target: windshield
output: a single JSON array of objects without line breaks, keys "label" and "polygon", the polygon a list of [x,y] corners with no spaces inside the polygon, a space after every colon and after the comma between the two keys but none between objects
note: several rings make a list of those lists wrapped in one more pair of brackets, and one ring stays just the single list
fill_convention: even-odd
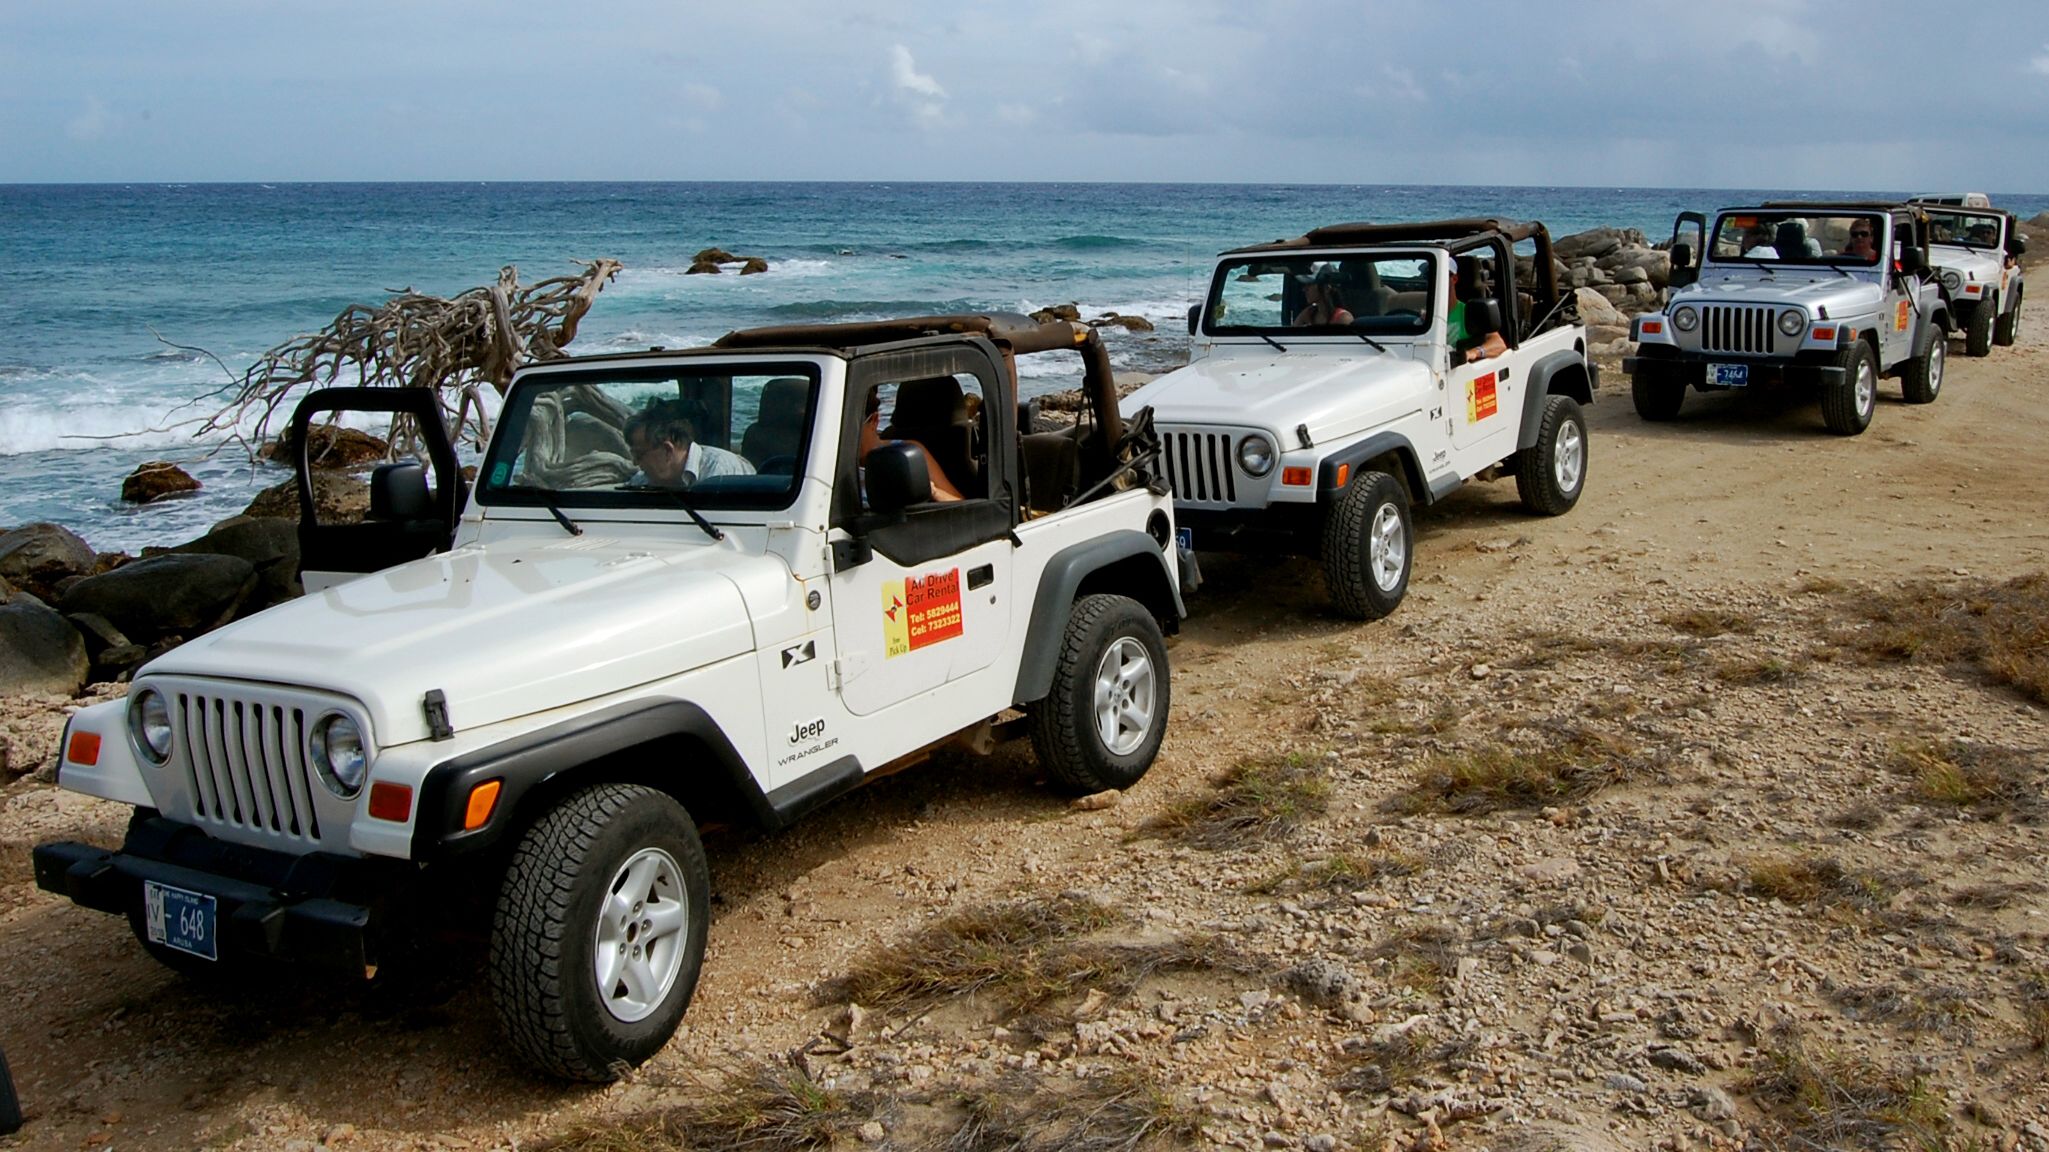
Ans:
[{"label": "windshield", "polygon": [[1432,257],[1422,253],[1398,254],[1251,257],[1222,264],[1214,281],[1205,313],[1205,331],[1211,334],[1311,334],[1420,335],[1429,329]]},{"label": "windshield", "polygon": [[483,469],[479,493],[485,503],[617,507],[674,507],[679,491],[697,508],[781,508],[794,499],[807,449],[820,376],[816,365],[798,364],[615,366],[528,375],[513,385]]},{"label": "windshield", "polygon": [[1885,217],[1874,215],[1830,214],[1760,211],[1723,214],[1717,221],[1712,253],[1715,261],[1870,266],[1879,264],[1881,253],[1889,249]]},{"label": "windshield", "polygon": [[1928,213],[1930,242],[1993,250],[2000,244],[2001,219],[1995,214],[1930,209]]}]

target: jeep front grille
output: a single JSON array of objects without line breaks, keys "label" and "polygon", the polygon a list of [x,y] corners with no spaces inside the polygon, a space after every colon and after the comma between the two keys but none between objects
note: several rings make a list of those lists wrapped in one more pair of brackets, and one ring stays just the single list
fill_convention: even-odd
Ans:
[{"label": "jeep front grille", "polygon": [[176,697],[181,736],[195,816],[204,821],[298,840],[319,841],[320,831],[311,791],[316,786],[302,752],[307,718],[303,709],[215,695],[180,692]]},{"label": "jeep front grille", "polygon": [[1779,335],[1776,327],[1777,311],[1769,307],[1750,306],[1707,305],[1703,307],[1700,325],[1701,351],[1711,353],[1727,353],[1753,355],[1770,355],[1776,353],[1776,341]]},{"label": "jeep front grille", "polygon": [[1237,499],[1235,465],[1229,435],[1204,432],[1164,432],[1161,436],[1166,462],[1166,472],[1175,497],[1186,502],[1232,503]]}]

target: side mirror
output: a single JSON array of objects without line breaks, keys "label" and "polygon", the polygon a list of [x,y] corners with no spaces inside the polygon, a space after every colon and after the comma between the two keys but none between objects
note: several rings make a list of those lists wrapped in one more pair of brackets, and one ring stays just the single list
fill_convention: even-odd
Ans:
[{"label": "side mirror", "polygon": [[1928,269],[1926,250],[1916,246],[1908,245],[1901,249],[1899,262],[1901,271],[1911,275],[1918,275]]},{"label": "side mirror", "polygon": [[1670,266],[1676,269],[1691,268],[1694,259],[1691,245],[1682,242],[1673,244],[1670,250]]},{"label": "side mirror", "polygon": [[1187,332],[1191,337],[1197,333],[1200,315],[1202,310],[1202,304],[1190,305],[1187,314]]},{"label": "side mirror", "polygon": [[923,448],[906,440],[884,443],[868,453],[864,460],[866,496],[869,507],[878,513],[899,517],[908,507],[931,502],[930,466]]},{"label": "side mirror", "polygon": [[410,521],[434,518],[435,512],[423,465],[412,462],[380,464],[373,472],[370,483],[368,519],[386,521]]},{"label": "side mirror", "polygon": [[2027,246],[2026,238],[2017,232],[2011,232],[2007,238],[2006,249],[2008,254],[2017,258],[2025,253]]},{"label": "side mirror", "polygon": [[1503,323],[1501,303],[1495,299],[1468,301],[1466,308],[1466,323],[1468,331],[1476,336],[1501,332]]}]

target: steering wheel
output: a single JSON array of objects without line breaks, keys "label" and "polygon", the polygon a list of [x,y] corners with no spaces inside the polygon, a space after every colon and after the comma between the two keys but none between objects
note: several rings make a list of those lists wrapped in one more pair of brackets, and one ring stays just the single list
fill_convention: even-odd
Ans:
[{"label": "steering wheel", "polygon": [[798,460],[796,454],[782,454],[766,457],[756,468],[757,474],[778,475],[794,475]]}]

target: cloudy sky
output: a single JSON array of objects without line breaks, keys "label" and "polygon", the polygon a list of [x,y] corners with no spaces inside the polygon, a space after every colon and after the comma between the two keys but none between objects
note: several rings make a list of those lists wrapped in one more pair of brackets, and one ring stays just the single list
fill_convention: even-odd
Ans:
[{"label": "cloudy sky", "polygon": [[0,181],[591,179],[1101,180],[1935,188],[2049,192],[2049,3],[1981,0],[1966,4],[1776,0],[1382,3],[1371,0],[1034,0],[1030,3],[905,0],[876,15],[813,0],[557,0],[18,0],[0,6]]}]

